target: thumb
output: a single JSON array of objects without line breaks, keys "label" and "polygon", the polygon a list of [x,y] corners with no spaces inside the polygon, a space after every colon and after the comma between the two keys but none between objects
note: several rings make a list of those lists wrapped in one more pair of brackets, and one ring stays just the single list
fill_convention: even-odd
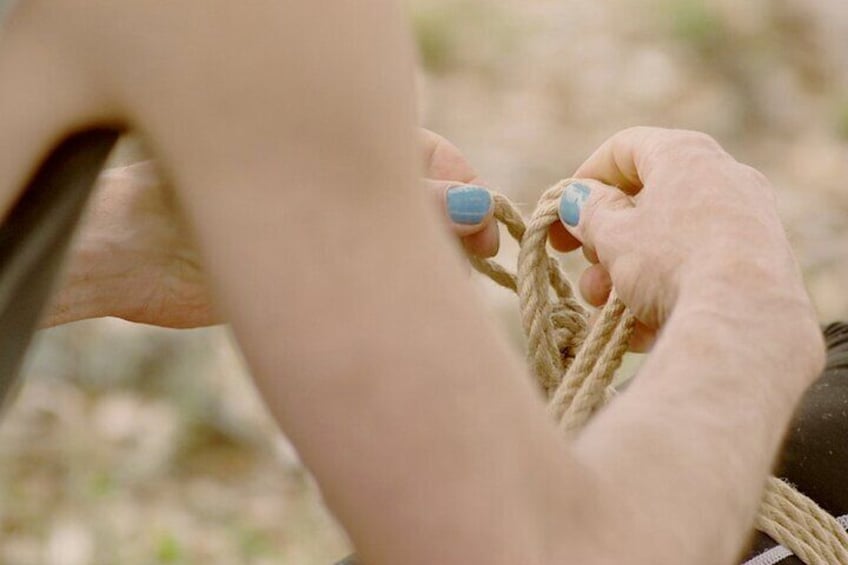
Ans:
[{"label": "thumb", "polygon": [[632,199],[622,191],[594,180],[579,179],[572,182],[565,187],[560,200],[559,217],[566,230],[585,246],[593,249],[606,248],[621,226],[616,226],[617,215],[622,211],[633,207]]}]

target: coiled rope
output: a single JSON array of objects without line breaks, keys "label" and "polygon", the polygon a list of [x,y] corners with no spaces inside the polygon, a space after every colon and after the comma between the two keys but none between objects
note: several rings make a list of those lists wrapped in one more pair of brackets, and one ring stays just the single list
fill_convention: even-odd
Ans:
[{"label": "coiled rope", "polygon": [[[505,196],[494,193],[494,214],[520,246],[517,268],[515,274],[494,261],[470,257],[473,267],[496,283],[515,292],[519,297],[522,327],[527,338],[528,360],[539,385],[548,399],[550,412],[564,434],[578,434],[595,412],[614,397],[615,392],[611,385],[616,371],[620,367],[636,320],[613,292],[595,324],[589,329],[588,312],[576,299],[571,285],[559,264],[547,251],[548,227],[557,221],[560,198],[564,189],[573,179],[564,179],[542,194],[534,213],[526,223],[518,210]],[[782,480],[770,476],[754,526],[791,551],[808,565],[848,565],[848,536],[840,523],[813,501]]]}]

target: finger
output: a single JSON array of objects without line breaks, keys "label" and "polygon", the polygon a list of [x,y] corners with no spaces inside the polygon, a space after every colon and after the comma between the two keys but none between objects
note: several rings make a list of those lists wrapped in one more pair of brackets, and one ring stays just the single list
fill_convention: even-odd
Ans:
[{"label": "finger", "polygon": [[447,218],[454,233],[462,238],[485,230],[488,224],[494,223],[493,216],[493,201],[491,193],[485,188],[477,185],[467,185],[449,181],[436,181],[428,179],[424,181],[426,188],[436,200],[443,214]]},{"label": "finger", "polygon": [[[466,184],[479,184],[477,174],[458,148],[443,137],[429,130],[422,129],[421,134],[425,169],[427,178],[439,181],[456,181]],[[499,231],[496,224],[489,216],[480,226],[471,226],[461,223],[452,222],[456,233],[462,237],[463,246],[469,253],[481,257],[491,257],[497,254],[499,247]],[[444,209],[448,211],[446,199]],[[457,182],[450,182],[451,187]],[[436,187],[435,191],[439,192],[440,188]]]},{"label": "finger", "polygon": [[[574,176],[578,178],[590,178],[615,187],[631,195],[639,192],[643,185],[637,165],[637,155],[647,150],[648,140],[667,130],[657,128],[635,127],[617,133],[605,141],[576,171]],[[560,224],[555,224],[550,227],[549,238],[552,246],[559,251],[567,252],[575,249],[582,244]],[[596,255],[593,260],[587,256],[589,262],[597,262]],[[584,256],[588,252],[584,247]]]},{"label": "finger", "polygon": [[648,353],[653,347],[657,338],[657,331],[637,320],[629,342],[629,350],[635,353]]},{"label": "finger", "polygon": [[552,223],[549,229],[549,241],[555,250],[566,253],[573,251],[581,247],[585,258],[591,263],[598,263],[598,258],[594,249],[587,245],[584,245],[566,230],[562,223]]},{"label": "finger", "polygon": [[631,195],[638,193],[656,171],[668,165],[679,167],[678,157],[682,154],[686,156],[710,154],[727,158],[727,154],[715,140],[706,134],[692,131],[645,127],[636,127],[624,130],[614,135],[600,146],[575,173],[575,177],[595,179],[608,185],[614,186]]},{"label": "finger", "polygon": [[580,247],[583,244],[573,236],[565,228],[561,223],[556,222],[556,223],[551,224],[548,235],[551,246],[556,250],[565,253],[573,251]]},{"label": "finger", "polygon": [[595,264],[584,270],[579,280],[579,288],[582,296],[586,302],[595,307],[602,307],[607,301],[612,289],[612,282],[609,274],[605,267],[599,264]]},{"label": "finger", "polygon": [[492,221],[487,223],[483,230],[462,238],[463,245],[467,252],[478,257],[487,258],[497,255],[499,248],[499,230],[496,222]]},{"label": "finger", "polygon": [[424,161],[424,177],[437,180],[451,180],[463,183],[474,183],[478,175],[462,153],[456,146],[443,137],[429,130],[421,129],[421,142]]},{"label": "finger", "polygon": [[[637,320],[634,326],[633,332],[628,343],[628,351],[635,353],[647,353],[651,351],[656,341],[658,331]],[[590,327],[594,325],[600,317],[601,313],[601,309],[596,309],[590,314],[589,323]]]},{"label": "finger", "polygon": [[[616,188],[591,180],[576,180],[566,187],[560,200],[559,215],[562,224],[570,234],[592,250],[587,257],[591,259],[604,259],[604,252],[618,249],[625,235],[622,223],[626,218],[626,214],[633,206],[631,198]],[[614,257],[605,257],[611,261]]]},{"label": "finger", "polygon": [[575,177],[582,178],[592,178],[608,185],[617,187],[630,194],[636,194],[644,185],[637,166],[640,151],[645,150],[646,141],[653,136],[653,132],[656,128],[637,127],[627,129],[617,133],[604,142],[575,172]]},{"label": "finger", "polygon": [[589,245],[586,244],[582,246],[582,250],[584,257],[589,263],[594,264],[599,263],[599,258],[595,249]]}]

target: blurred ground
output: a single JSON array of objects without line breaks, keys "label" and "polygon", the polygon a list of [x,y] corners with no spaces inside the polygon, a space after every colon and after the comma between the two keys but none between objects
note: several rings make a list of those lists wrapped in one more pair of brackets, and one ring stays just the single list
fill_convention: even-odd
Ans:
[{"label": "blurred ground", "polygon": [[[781,207],[822,319],[848,318],[848,145],[848,11],[841,0],[655,0],[636,2],[629,0],[413,0],[411,7],[422,56],[422,121],[460,146],[487,180],[529,208],[546,186],[567,175],[603,140],[618,129],[637,124],[700,129],[712,134],[741,159],[764,171],[777,186]],[[0,428],[0,562],[18,565],[145,564],[329,564],[347,551],[345,538],[325,512],[311,480],[260,405],[225,329],[172,333],[106,319],[43,332],[33,353],[22,393]],[[513,299],[490,285],[480,284],[495,311],[515,335]]]}]

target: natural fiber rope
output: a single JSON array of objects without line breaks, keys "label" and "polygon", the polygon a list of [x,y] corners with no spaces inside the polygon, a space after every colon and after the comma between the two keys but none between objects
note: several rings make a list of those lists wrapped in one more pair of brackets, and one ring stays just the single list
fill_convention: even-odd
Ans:
[{"label": "natural fiber rope", "polygon": [[[615,393],[611,385],[615,372],[620,365],[634,327],[635,319],[613,292],[595,324],[589,330],[588,313],[576,299],[571,286],[556,260],[547,252],[547,235],[549,226],[557,221],[560,197],[571,178],[558,183],[544,193],[530,219],[525,223],[519,211],[504,195],[494,194],[495,216],[518,242],[520,247],[516,274],[495,262],[472,257],[470,261],[475,268],[498,284],[517,293],[519,298],[522,326],[527,339],[528,358],[537,382],[549,400],[549,410],[564,433],[572,436],[581,430],[596,411],[613,398]],[[784,481],[771,476],[767,483],[755,526],[791,551],[808,565],[848,565],[848,536],[837,520]]]},{"label": "natural fiber rope", "polygon": [[768,481],[756,523],[756,527],[789,549],[800,559],[810,565],[848,564],[848,537],[843,526],[814,502],[784,481],[771,476]]}]

